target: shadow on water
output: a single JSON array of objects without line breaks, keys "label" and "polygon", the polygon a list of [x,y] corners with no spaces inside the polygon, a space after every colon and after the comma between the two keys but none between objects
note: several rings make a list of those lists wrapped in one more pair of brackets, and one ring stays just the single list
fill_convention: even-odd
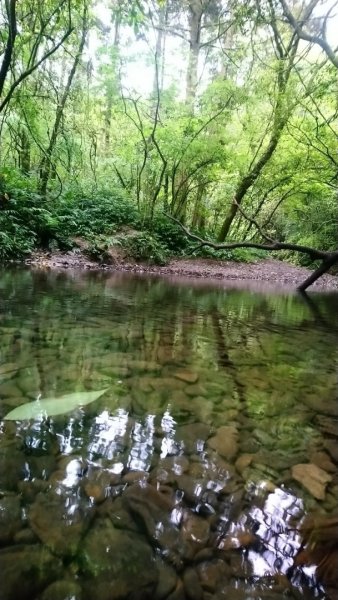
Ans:
[{"label": "shadow on water", "polygon": [[[20,270],[0,274],[0,419],[0,567],[2,575],[1,600],[129,599],[182,600],[313,598],[337,598],[338,536],[337,499],[338,495],[337,294],[311,296],[309,300],[296,294],[275,295],[203,286],[181,285],[164,279],[93,273],[73,274]],[[98,400],[54,417],[43,411],[31,420],[6,420],[6,415],[21,405],[55,398],[54,407],[63,395],[107,389]]]}]

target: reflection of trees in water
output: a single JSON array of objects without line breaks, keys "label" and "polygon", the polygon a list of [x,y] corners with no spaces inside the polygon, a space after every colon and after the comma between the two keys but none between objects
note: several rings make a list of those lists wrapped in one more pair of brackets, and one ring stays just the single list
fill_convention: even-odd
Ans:
[{"label": "reflection of trees in water", "polygon": [[[111,385],[116,393],[123,395],[116,382],[120,379],[127,384],[130,377],[147,375],[147,367],[153,377],[172,377],[175,368],[190,367],[201,372],[200,383],[207,383],[208,372],[214,371],[213,379],[226,386],[230,380],[241,402],[246,402],[245,389],[254,389],[251,373],[256,370],[255,376],[271,382],[272,390],[282,386],[287,372],[292,373],[292,389],[288,392],[296,399],[303,392],[310,365],[313,382],[320,385],[335,368],[337,349],[330,327],[325,332],[322,319],[318,330],[314,327],[310,309],[298,297],[264,296],[219,290],[174,286],[162,280],[151,280],[121,275],[114,277],[105,273],[70,276],[65,274],[18,271],[6,278],[3,287],[8,293],[6,302],[2,299],[2,308],[7,310],[2,319],[2,361],[17,364],[17,371],[11,379],[12,386],[18,386],[18,398],[29,395],[56,396],[68,392]],[[331,301],[331,296],[315,300],[323,314]],[[328,395],[333,385],[331,379],[327,381]]]}]

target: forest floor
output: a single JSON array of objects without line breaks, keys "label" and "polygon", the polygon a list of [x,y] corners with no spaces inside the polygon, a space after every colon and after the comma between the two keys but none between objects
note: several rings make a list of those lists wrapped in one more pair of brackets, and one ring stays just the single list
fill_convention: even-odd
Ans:
[{"label": "forest floor", "polygon": [[[183,279],[190,278],[188,280],[217,282],[230,287],[248,287],[255,288],[294,289],[308,277],[311,272],[308,268],[296,266],[284,261],[269,259],[249,263],[230,261],[219,261],[212,259],[191,258],[173,259],[165,266],[150,265],[121,260],[117,257],[112,264],[103,264],[90,260],[79,250],[63,253],[50,253],[36,252],[30,258],[26,260],[26,264],[39,268],[52,269],[78,269],[129,272],[168,276]],[[338,277],[333,275],[325,274],[310,287],[308,291],[333,291],[338,290]]]}]

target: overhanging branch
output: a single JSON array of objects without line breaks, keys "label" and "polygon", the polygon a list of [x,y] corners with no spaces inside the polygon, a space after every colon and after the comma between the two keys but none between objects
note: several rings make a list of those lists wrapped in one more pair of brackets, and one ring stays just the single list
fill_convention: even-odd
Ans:
[{"label": "overhanging branch", "polygon": [[240,248],[249,248],[263,250],[268,252],[286,250],[297,252],[308,255],[313,260],[321,260],[322,262],[320,266],[299,286],[299,290],[304,291],[313,283],[331,268],[334,264],[338,263],[338,249],[332,252],[324,251],[308,246],[286,242],[281,242],[274,240],[267,244],[243,241],[223,243],[216,243],[205,239],[193,233],[176,218],[169,214],[165,213],[167,217],[178,225],[190,239],[194,240],[197,244],[191,253],[204,247],[210,247],[216,250],[232,250]]},{"label": "overhanging branch", "polygon": [[271,243],[264,244],[253,242],[242,241],[225,243],[217,243],[204,239],[188,230],[180,221],[171,215],[166,214],[166,216],[180,226],[187,236],[195,241],[199,244],[199,247],[203,247],[207,246],[219,250],[229,249],[248,248],[259,249],[267,251],[273,251],[288,250],[298,252],[309,255],[314,260],[318,259],[323,260],[328,259],[333,253],[338,255],[338,251],[334,253],[323,251],[307,246],[291,243],[275,241],[274,239]]}]

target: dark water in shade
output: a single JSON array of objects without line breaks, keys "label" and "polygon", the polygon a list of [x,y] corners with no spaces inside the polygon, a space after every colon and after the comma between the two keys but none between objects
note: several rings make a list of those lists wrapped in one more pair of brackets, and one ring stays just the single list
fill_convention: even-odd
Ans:
[{"label": "dark water in shade", "polygon": [[[269,295],[159,279],[100,273],[55,273],[16,270],[0,272],[0,564],[1,577],[0,600],[100,600],[131,599],[271,600],[283,598],[338,598],[338,520],[337,516],[338,488],[338,294],[312,295],[309,300],[296,295]],[[13,421],[3,419],[11,410],[28,402],[40,401],[78,392],[81,400],[87,391],[107,390],[98,400],[57,416],[40,415],[31,420]],[[332,525],[311,531],[309,540],[298,532],[305,517],[319,514]]]}]

